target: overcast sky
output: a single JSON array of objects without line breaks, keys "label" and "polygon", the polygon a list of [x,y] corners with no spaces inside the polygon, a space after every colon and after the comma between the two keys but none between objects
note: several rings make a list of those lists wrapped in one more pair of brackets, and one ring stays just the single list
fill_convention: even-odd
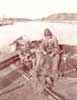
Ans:
[{"label": "overcast sky", "polygon": [[2,16],[9,17],[19,17],[34,18],[38,18],[42,17],[47,16],[53,13],[68,12],[77,12],[77,0],[0,0],[0,17],[4,17]]}]

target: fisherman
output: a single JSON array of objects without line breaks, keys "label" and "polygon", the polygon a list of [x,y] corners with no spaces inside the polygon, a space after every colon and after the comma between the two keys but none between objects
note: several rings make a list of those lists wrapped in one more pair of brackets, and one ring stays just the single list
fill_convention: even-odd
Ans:
[{"label": "fisherman", "polygon": [[31,57],[30,46],[30,41],[23,37],[22,39],[18,40],[19,46],[19,51],[18,49],[20,59],[21,65],[23,65],[25,69],[30,70],[31,69],[33,65],[32,66],[32,62],[30,58]]},{"label": "fisherman", "polygon": [[59,47],[58,42],[54,35],[52,33],[47,27],[44,31],[44,38],[43,38],[41,43],[40,46],[39,53],[35,54],[37,55],[37,61],[36,68],[38,72],[38,76],[41,76],[39,77],[41,81],[42,83],[43,81],[43,85],[44,84],[48,87],[50,87],[54,82],[55,81],[57,80],[58,76],[58,66],[60,57],[59,54]]},{"label": "fisherman", "polygon": [[52,76],[53,80],[57,79],[58,73],[58,71],[59,67],[58,69],[59,65],[58,67],[60,58],[59,51],[59,47],[58,42],[56,38],[48,28],[47,27],[44,31],[44,39],[42,40],[42,44],[41,45],[42,49],[49,59],[48,60],[50,59],[50,72],[51,70],[50,74],[52,71]]}]

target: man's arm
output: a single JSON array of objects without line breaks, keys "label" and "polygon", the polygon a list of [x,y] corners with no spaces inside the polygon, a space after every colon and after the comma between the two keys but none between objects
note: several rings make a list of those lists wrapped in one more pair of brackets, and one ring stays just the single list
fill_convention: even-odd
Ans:
[{"label": "man's arm", "polygon": [[53,44],[53,49],[51,55],[51,56],[55,56],[55,54],[59,53],[59,48],[58,41],[53,35],[53,40],[52,38]]}]

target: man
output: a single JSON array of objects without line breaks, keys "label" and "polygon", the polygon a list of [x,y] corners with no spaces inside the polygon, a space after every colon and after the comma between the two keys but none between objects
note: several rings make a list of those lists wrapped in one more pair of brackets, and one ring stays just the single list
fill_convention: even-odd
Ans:
[{"label": "man", "polygon": [[32,62],[30,58],[31,57],[30,46],[30,41],[23,38],[19,40],[18,41],[19,45],[19,49],[18,49],[20,60],[22,66],[23,64],[24,69],[27,71],[29,71],[32,67],[32,65],[33,67]]},{"label": "man", "polygon": [[45,55],[44,59],[45,59],[43,68],[42,69],[43,74],[45,74],[47,78],[47,80],[49,83],[50,85],[51,81],[55,81],[58,77],[58,66],[60,57],[59,54],[59,47],[58,42],[54,35],[52,33],[47,27],[44,31],[44,39],[43,37],[42,42],[40,46],[41,52]]}]

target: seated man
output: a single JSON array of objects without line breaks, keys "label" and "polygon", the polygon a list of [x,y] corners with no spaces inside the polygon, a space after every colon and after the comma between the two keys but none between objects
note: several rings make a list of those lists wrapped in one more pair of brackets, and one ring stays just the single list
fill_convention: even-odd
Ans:
[{"label": "seated man", "polygon": [[25,39],[20,39],[22,40],[18,40],[19,46],[18,51],[20,59],[21,64],[26,71],[29,71],[32,67],[33,65],[31,59],[30,60],[31,54],[29,43],[30,44],[29,42],[31,42]]}]

